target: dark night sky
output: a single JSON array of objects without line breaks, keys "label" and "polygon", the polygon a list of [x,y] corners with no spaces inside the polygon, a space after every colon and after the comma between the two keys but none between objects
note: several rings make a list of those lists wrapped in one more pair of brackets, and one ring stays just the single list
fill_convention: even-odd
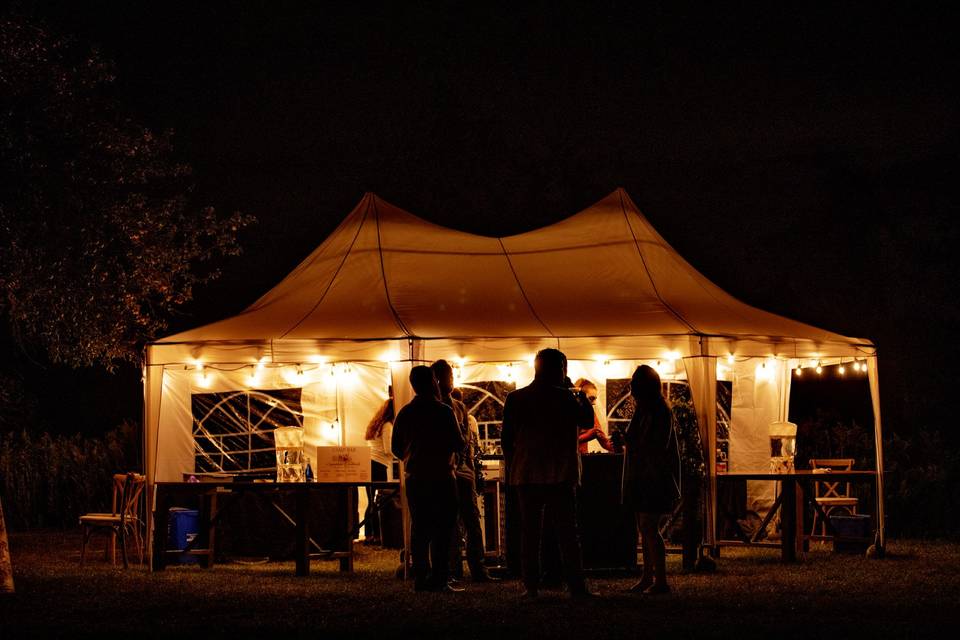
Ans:
[{"label": "dark night sky", "polygon": [[117,94],[132,114],[155,129],[174,128],[178,153],[196,169],[196,203],[255,214],[260,222],[244,236],[246,254],[224,265],[225,277],[202,290],[175,330],[233,314],[260,296],[317,245],[367,190],[440,224],[489,235],[504,235],[544,225],[576,212],[623,185],[654,225],[697,269],[744,301],[809,323],[878,342],[885,412],[896,430],[947,420],[943,402],[954,386],[957,347],[951,336],[960,316],[951,284],[957,271],[958,59],[952,49],[957,25],[945,16],[919,11],[887,14],[869,3],[841,14],[833,7],[713,13],[651,10],[632,14],[632,3],[551,3],[520,9],[483,3],[457,8],[334,9],[308,3],[267,2],[260,4],[97,2],[80,10],[74,2],[25,2],[20,9],[45,19],[54,29],[99,46],[118,66]]}]

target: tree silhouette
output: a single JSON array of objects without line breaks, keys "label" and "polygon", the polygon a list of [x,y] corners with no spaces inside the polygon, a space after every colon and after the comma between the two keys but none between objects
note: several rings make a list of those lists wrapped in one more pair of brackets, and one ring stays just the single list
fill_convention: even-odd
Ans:
[{"label": "tree silhouette", "polygon": [[23,348],[42,350],[54,362],[78,366],[97,364],[112,368],[122,362],[137,362],[140,346],[166,328],[170,313],[192,298],[194,286],[217,276],[214,258],[239,253],[237,233],[253,219],[237,212],[223,217],[210,208],[190,205],[190,166],[174,160],[170,131],[157,134],[124,114],[112,90],[113,66],[100,55],[23,18],[0,18],[0,194],[0,313],[7,319],[13,340]]}]

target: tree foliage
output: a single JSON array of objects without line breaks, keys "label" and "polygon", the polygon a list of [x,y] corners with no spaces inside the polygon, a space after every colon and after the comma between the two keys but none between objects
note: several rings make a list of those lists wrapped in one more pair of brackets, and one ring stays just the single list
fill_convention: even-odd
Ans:
[{"label": "tree foliage", "polygon": [[111,92],[114,76],[111,64],[97,52],[50,33],[45,27],[17,18],[0,18],[0,243],[0,313],[8,320],[11,334],[19,345],[44,351],[52,361],[78,366],[100,364],[111,368],[122,362],[137,362],[140,346],[163,331],[172,311],[192,298],[195,286],[217,276],[215,258],[238,253],[237,233],[253,219],[238,213],[227,216],[191,205],[190,167],[174,159],[170,132],[155,133],[126,115]]}]

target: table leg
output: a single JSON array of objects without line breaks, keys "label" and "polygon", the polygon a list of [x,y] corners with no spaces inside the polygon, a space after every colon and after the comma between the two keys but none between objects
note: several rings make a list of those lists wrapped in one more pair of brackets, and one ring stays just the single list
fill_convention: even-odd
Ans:
[{"label": "table leg", "polygon": [[346,541],[346,552],[350,555],[340,558],[340,572],[353,572],[354,568],[354,545],[352,532],[353,528],[352,524],[354,515],[357,509],[356,498],[356,493],[358,489],[354,487],[349,487],[346,489],[347,521],[348,538]]},{"label": "table leg", "polygon": [[216,526],[214,519],[217,513],[217,493],[215,489],[209,495],[209,512],[207,515],[207,547],[208,553],[205,557],[204,567],[209,568],[213,568],[215,561],[215,548]]},{"label": "table leg", "polygon": [[789,563],[797,561],[797,501],[796,497],[797,486],[794,479],[784,477],[781,488],[783,500],[781,510],[781,558],[783,563]]},{"label": "table leg", "polygon": [[153,571],[161,571],[165,568],[166,562],[166,541],[168,526],[169,509],[167,492],[161,486],[156,486],[154,490],[156,491],[155,509],[153,515],[153,537],[151,563],[151,567]]},{"label": "table leg", "polygon": [[310,567],[310,561],[308,547],[308,540],[309,536],[307,519],[308,517],[308,493],[304,488],[298,487],[295,491],[296,525],[295,540],[296,572],[296,576],[305,576],[309,575]]},{"label": "table leg", "polygon": [[799,481],[795,483],[794,491],[795,499],[795,551],[797,556],[801,557],[805,550],[805,538],[803,530],[805,505],[803,497],[803,489]]}]

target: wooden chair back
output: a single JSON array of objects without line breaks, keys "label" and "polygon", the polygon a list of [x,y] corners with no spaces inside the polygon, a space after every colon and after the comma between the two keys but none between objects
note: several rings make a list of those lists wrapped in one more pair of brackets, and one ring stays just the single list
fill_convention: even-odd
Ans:
[{"label": "wooden chair back", "polygon": [[[815,484],[815,498],[850,498],[850,482],[818,480]],[[820,458],[810,460],[811,469],[826,468],[838,471],[851,471],[855,460],[850,458]],[[841,485],[845,486],[841,492]]]},{"label": "wooden chair back", "polygon": [[125,474],[113,474],[113,483],[112,514],[120,516],[121,525],[127,520],[136,522],[139,518],[139,502],[145,486],[145,475],[130,472]]}]

